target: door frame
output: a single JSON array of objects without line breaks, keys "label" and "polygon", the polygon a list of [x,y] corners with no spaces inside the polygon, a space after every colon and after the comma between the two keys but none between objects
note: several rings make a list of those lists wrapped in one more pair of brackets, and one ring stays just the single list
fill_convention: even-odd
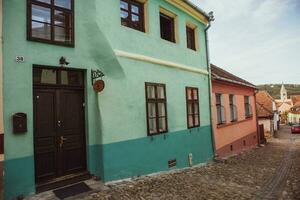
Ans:
[{"label": "door frame", "polygon": [[[55,89],[78,90],[82,92],[83,100],[84,105],[87,97],[86,92],[86,78],[87,80],[86,73],[86,69],[73,68],[69,67],[68,68],[64,67],[44,65],[34,64],[32,66],[32,93],[33,115],[33,140],[35,139],[35,119],[34,115],[35,103],[33,99],[34,97],[34,93],[35,89]],[[90,178],[90,174],[88,171],[88,163],[87,146],[88,146],[87,142],[86,111],[87,113],[86,106],[83,106],[83,123],[82,121],[84,140],[83,142],[84,146],[84,161],[85,171],[77,174],[72,174],[55,178],[55,179],[49,181],[41,184],[37,182],[36,175],[36,170],[34,170],[36,192],[41,192],[63,186],[69,184],[75,183]],[[33,69],[49,69],[57,71],[78,71],[82,72],[83,82],[82,86],[74,86],[59,84],[35,84],[33,78]],[[34,169],[35,167],[35,146],[33,141],[33,146],[34,152],[33,151],[34,161]],[[59,72],[57,78],[58,81],[60,77]]]}]

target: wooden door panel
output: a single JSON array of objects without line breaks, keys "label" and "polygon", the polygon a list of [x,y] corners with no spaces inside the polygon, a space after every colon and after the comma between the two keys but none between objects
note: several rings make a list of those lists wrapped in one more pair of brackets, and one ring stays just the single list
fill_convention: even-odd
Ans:
[{"label": "wooden door panel", "polygon": [[36,179],[38,183],[56,176],[56,161],[57,157],[56,138],[56,102],[56,90],[48,90],[36,89],[34,92],[34,136],[35,158]]},{"label": "wooden door panel", "polygon": [[52,137],[56,135],[56,116],[55,112],[56,106],[56,91],[54,90],[39,90],[35,92],[35,118],[37,119],[35,125],[35,137],[48,137],[46,136]]},{"label": "wooden door panel", "polygon": [[61,158],[62,170],[63,174],[68,174],[73,173],[77,171],[82,171],[86,169],[85,152],[85,140],[84,123],[83,100],[83,94],[81,91],[71,90],[61,90],[59,99],[60,103],[60,110],[59,117],[61,120],[61,124],[59,128],[60,137],[63,137],[64,140],[61,149]]}]

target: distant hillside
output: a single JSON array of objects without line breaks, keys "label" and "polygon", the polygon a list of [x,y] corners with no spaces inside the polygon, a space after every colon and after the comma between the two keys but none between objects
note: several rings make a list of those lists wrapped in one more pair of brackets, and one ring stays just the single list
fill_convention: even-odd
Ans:
[{"label": "distant hillside", "polygon": [[[280,98],[280,94],[281,84],[267,84],[263,85],[258,85],[258,87],[260,90],[264,90],[268,91],[271,96],[275,99],[279,99]],[[296,95],[300,95],[300,84],[285,84],[285,87],[287,91],[288,95],[288,96],[298,94]]]}]

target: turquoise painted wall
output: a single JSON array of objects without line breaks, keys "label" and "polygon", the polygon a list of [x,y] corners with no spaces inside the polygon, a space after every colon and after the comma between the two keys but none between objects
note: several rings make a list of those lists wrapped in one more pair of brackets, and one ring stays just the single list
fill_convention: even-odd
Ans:
[{"label": "turquoise painted wall", "polygon": [[[116,57],[114,50],[120,50],[143,55],[187,65],[206,70],[205,40],[204,31],[205,26],[193,18],[162,0],[149,0],[149,33],[142,33],[120,25],[119,0],[103,1],[98,0],[80,1],[75,1],[75,48],[70,48],[28,41],[26,39],[26,1],[14,0],[4,0],[4,30],[3,34],[4,82],[5,163],[5,178],[4,183],[6,200],[21,194],[35,193],[34,170],[33,129],[32,80],[32,64],[57,66],[60,57],[65,56],[70,63],[70,67],[86,69],[86,120],[88,169],[93,174],[100,176],[106,181],[163,170],[167,170],[166,165],[167,160],[175,156],[178,160],[178,167],[186,166],[187,153],[193,152],[196,163],[204,162],[212,157],[212,150],[210,133],[208,83],[208,76],[139,61]],[[144,82],[154,82],[165,83],[167,91],[169,132],[166,141],[160,136],[155,136],[152,143],[146,133],[146,119]],[[199,130],[193,130],[191,136],[186,126],[185,86],[198,87],[200,92],[201,126]],[[175,44],[162,40],[159,33],[159,9],[160,5],[178,15],[179,43]],[[185,29],[186,20],[198,25],[200,52],[195,52],[186,48]],[[28,133],[21,135],[13,135],[11,124],[11,115],[16,112],[26,112],[28,117]],[[100,68],[105,74],[106,89],[101,93],[96,95],[92,88],[90,78],[90,70]],[[123,155],[119,148],[124,149],[132,155],[127,166],[125,160],[120,165],[118,160],[123,160]],[[145,166],[141,166],[140,160],[151,151],[155,151],[148,159]],[[15,56],[25,56],[25,62],[19,63],[14,62]],[[144,151],[139,150],[147,145]],[[133,155],[136,150],[139,154]]]}]

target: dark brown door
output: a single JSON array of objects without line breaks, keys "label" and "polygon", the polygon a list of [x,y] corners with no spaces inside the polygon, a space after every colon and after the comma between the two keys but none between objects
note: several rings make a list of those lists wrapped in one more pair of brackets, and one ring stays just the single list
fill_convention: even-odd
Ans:
[{"label": "dark brown door", "polygon": [[34,135],[35,157],[35,164],[36,182],[39,183],[47,182],[59,177],[84,171],[86,170],[86,158],[85,154],[86,150],[84,129],[84,114],[83,105],[84,101],[83,90],[64,88],[38,87],[34,89]]}]

